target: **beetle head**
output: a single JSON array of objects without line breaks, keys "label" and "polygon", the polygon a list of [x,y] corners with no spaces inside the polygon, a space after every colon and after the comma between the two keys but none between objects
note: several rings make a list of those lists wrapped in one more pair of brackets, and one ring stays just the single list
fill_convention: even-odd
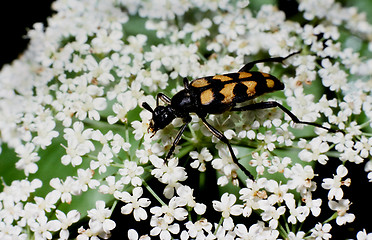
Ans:
[{"label": "beetle head", "polygon": [[148,131],[149,133],[150,131],[154,134],[151,136],[154,136],[157,131],[164,128],[171,123],[174,118],[176,118],[172,108],[169,106],[158,106],[154,109],[153,109],[145,102],[141,104],[143,108],[144,108],[152,113],[152,119],[151,119],[149,124]]}]

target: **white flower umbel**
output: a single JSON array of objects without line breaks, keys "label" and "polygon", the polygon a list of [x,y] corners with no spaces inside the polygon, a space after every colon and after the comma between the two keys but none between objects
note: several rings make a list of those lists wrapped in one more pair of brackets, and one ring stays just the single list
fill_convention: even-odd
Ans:
[{"label": "white flower umbel", "polygon": [[[44,24],[37,23],[28,31],[29,47],[20,57],[0,69],[0,147],[2,191],[0,195],[0,239],[92,239],[114,238],[147,239],[151,237],[166,239],[320,239],[338,238],[344,229],[355,229],[354,235],[359,239],[370,239],[368,221],[359,221],[357,226],[352,222],[370,209],[353,198],[369,189],[367,182],[372,182],[372,62],[370,58],[372,47],[372,27],[365,13],[357,9],[351,0],[346,0],[345,4],[332,0],[298,0],[298,11],[288,12],[289,4],[282,11],[280,6],[248,0],[227,1],[191,0],[108,0],[102,1],[80,0],[56,0],[52,5],[54,13]],[[173,107],[180,101],[185,104],[189,98],[177,100],[171,98],[184,88],[183,79],[190,81],[208,76],[237,72],[246,63],[261,59],[283,57],[298,52],[282,62],[259,62],[251,70],[270,74],[282,81],[285,86],[284,90],[270,93],[237,105],[239,107],[260,102],[277,101],[302,121],[319,123],[329,130],[297,123],[297,119],[278,108],[257,109],[248,111],[225,111],[221,109],[222,114],[209,114],[205,119],[228,139],[239,161],[255,178],[249,180],[233,160],[228,147],[212,134],[194,113],[170,159],[165,159],[182,124],[179,117],[155,134],[148,131],[154,113],[143,108],[144,101],[153,108],[167,105],[169,96]],[[264,89],[260,84],[249,89],[230,88],[232,81],[195,88],[189,95],[201,116],[209,110],[200,107],[200,94],[211,86],[214,100],[223,102],[223,92],[230,91],[235,101],[248,94],[254,96]],[[367,180],[366,184],[351,184],[355,178]],[[122,233],[122,224],[131,229]],[[188,113],[176,110],[178,116]],[[353,208],[366,211],[353,212]],[[257,81],[249,78],[240,81]]]}]

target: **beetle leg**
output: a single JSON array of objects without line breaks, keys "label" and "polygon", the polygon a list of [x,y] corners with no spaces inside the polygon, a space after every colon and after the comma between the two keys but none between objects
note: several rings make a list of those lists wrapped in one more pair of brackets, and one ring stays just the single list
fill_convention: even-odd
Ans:
[{"label": "beetle leg", "polygon": [[262,59],[250,62],[243,66],[238,72],[248,72],[252,69],[255,64],[263,62],[277,62],[282,63],[288,58],[292,56],[301,52],[301,50],[298,51],[293,53],[292,53],[285,57],[278,57]]},{"label": "beetle leg", "polygon": [[299,120],[292,112],[279,103],[274,101],[269,101],[267,102],[262,102],[248,105],[241,107],[235,107],[230,110],[231,111],[243,111],[261,109],[271,108],[278,107],[283,111],[291,118],[293,122],[301,124],[311,125],[320,128],[322,128],[331,132],[336,132],[336,130],[329,128],[323,126],[317,123],[304,121]]},{"label": "beetle leg", "polygon": [[233,161],[250,179],[254,179],[253,175],[242,165],[238,162],[238,160],[233,151],[232,147],[229,142],[227,138],[219,131],[209,124],[204,117],[200,117],[203,123],[210,132],[220,140],[227,145]]},{"label": "beetle leg", "polygon": [[185,131],[186,126],[191,122],[191,117],[188,117],[184,119],[185,121],[184,125],[181,127],[177,134],[169,151],[166,156],[165,161],[167,161],[172,155],[175,149],[175,148],[178,144],[184,131]]},{"label": "beetle leg", "polygon": [[163,101],[164,103],[169,104],[171,103],[171,98],[170,98],[164,94],[162,93],[158,93],[157,96],[157,100],[156,102],[158,107],[159,105],[159,99]]}]

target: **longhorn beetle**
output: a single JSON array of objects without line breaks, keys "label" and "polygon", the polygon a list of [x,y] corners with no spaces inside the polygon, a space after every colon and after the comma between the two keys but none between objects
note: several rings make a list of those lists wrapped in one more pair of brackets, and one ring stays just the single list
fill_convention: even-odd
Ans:
[{"label": "longhorn beetle", "polygon": [[[288,58],[300,52],[300,51],[289,54],[287,57],[279,57],[269,58],[253,61],[244,65],[238,72],[199,78],[189,82],[187,78],[183,78],[184,89],[177,93],[171,98],[162,93],[157,93],[156,108],[152,109],[146,102],[141,103],[144,108],[152,113],[152,118],[149,124],[148,131],[154,133],[170,124],[173,119],[178,118],[182,118],[184,123],[177,134],[165,160],[169,159],[174,151],[186,127],[191,120],[190,113],[194,113],[200,118],[207,129],[216,137],[227,145],[233,161],[249,178],[253,179],[252,174],[243,166],[238,161],[228,140],[220,131],[216,129],[206,121],[207,114],[220,114],[226,111],[243,111],[278,107],[286,113],[295,123],[306,124],[325,129],[334,132],[334,130],[313,122],[300,121],[292,112],[279,103],[274,101],[260,102],[239,107],[235,107],[237,103],[241,103],[259,96],[263,94],[284,89],[284,84],[277,78],[267,73],[250,71],[255,64],[263,62],[277,62],[281,63]],[[159,105],[159,100],[163,101],[166,105],[165,106]]]}]

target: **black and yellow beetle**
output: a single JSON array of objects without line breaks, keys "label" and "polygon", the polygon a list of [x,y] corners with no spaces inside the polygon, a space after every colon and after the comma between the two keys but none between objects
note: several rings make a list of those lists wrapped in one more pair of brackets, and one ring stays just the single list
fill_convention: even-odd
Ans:
[{"label": "black and yellow beetle", "polygon": [[[266,93],[284,89],[284,84],[277,78],[267,73],[250,71],[255,64],[262,62],[282,62],[295,54],[299,53],[299,51],[284,57],[269,58],[250,62],[243,66],[238,72],[199,78],[189,82],[187,78],[183,79],[184,89],[177,93],[171,98],[162,93],[157,94],[156,108],[152,109],[145,101],[142,105],[144,108],[152,113],[152,118],[149,124],[148,130],[154,134],[160,129],[164,129],[174,118],[182,118],[184,123],[174,140],[173,144],[165,158],[166,160],[170,158],[184,131],[187,125],[191,120],[190,113],[195,113],[202,121],[207,129],[215,136],[227,145],[233,160],[248,177],[253,179],[252,174],[244,167],[239,163],[228,140],[223,134],[208,123],[205,118],[209,114],[220,114],[226,111],[241,111],[279,107],[296,123],[311,125],[334,132],[334,130],[312,122],[301,121],[290,111],[278,102],[272,101],[262,102],[236,107],[236,103],[241,103],[259,96]],[[163,101],[166,105],[165,106],[159,105],[159,99]]]}]

